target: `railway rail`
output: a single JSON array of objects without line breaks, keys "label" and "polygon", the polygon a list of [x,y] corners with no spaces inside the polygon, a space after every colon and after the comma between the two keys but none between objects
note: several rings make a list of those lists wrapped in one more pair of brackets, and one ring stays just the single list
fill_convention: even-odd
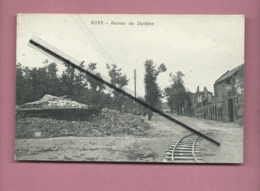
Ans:
[{"label": "railway rail", "polygon": [[188,135],[183,137],[174,144],[170,146],[168,150],[167,150],[163,160],[163,162],[174,163],[203,163],[203,159],[200,154],[200,146],[199,146],[197,141],[199,137],[198,135],[194,134],[190,134]]}]

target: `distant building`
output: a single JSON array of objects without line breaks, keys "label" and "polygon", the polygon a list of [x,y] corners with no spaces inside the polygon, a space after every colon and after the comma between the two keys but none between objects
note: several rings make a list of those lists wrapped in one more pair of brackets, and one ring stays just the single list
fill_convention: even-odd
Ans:
[{"label": "distant building", "polygon": [[191,96],[191,106],[192,116],[196,117],[203,118],[205,117],[204,106],[205,106],[212,102],[211,101],[213,94],[212,92],[208,91],[206,87],[205,86],[203,91],[201,91],[199,90],[199,86],[198,85],[196,93],[193,93]]},{"label": "distant building", "polygon": [[223,74],[220,78],[215,81],[214,86],[214,96],[209,100],[208,100],[207,104],[203,104],[204,118],[222,121],[227,122],[236,122],[243,123],[244,105],[244,64],[243,64]]},{"label": "distant building", "polygon": [[165,113],[169,113],[170,112],[170,108],[167,102],[162,102],[161,106],[161,110]]}]

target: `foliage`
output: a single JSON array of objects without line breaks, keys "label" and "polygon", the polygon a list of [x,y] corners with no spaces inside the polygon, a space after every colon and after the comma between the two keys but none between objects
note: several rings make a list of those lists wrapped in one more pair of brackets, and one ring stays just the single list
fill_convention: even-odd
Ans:
[{"label": "foliage", "polygon": [[[142,116],[147,114],[147,108],[144,106],[138,103],[136,103],[136,114],[141,115],[142,115]],[[136,98],[142,101],[145,102],[145,99],[141,97],[138,97]]]},{"label": "foliage", "polygon": [[189,100],[190,95],[189,94],[186,90],[183,79],[184,75],[181,71],[179,71],[175,73],[177,74],[172,74],[171,72],[169,76],[170,78],[171,85],[165,89],[165,94],[167,98],[168,102],[168,104],[170,107],[171,112],[173,112],[174,110],[178,113],[176,114],[181,114],[182,112],[182,108],[185,107],[185,103],[186,105],[190,105],[190,98]]},{"label": "foliage", "polygon": [[26,102],[32,101],[30,95],[34,94],[33,93],[33,91],[30,78],[29,75],[29,68],[27,67],[21,67],[23,66],[19,63],[17,63],[16,66],[16,91],[17,97],[16,95],[18,105],[22,104]]},{"label": "foliage", "polygon": [[[166,71],[167,70],[164,64],[162,64],[158,67],[156,69],[156,64],[155,66],[152,60],[146,60],[145,65],[145,74],[144,78],[145,88],[145,101],[150,105],[159,109],[160,107],[161,90],[157,83],[157,78],[159,74]],[[148,119],[151,120],[152,115],[151,110],[148,114]]]},{"label": "foliage", "polygon": [[[106,66],[108,70],[109,77],[111,78],[111,84],[117,87],[118,88],[122,89],[127,85],[128,85],[129,80],[126,75],[122,73],[122,69],[117,67],[118,66],[114,64],[108,65],[110,64],[106,64]],[[114,99],[114,105],[116,109],[121,110],[121,108],[127,106],[123,103],[125,102],[128,102],[129,104],[129,101],[125,96],[120,93],[116,91],[113,91]]]},{"label": "foliage", "polygon": [[60,93],[60,80],[57,75],[57,67],[55,63],[49,63],[49,65],[47,61],[43,62],[46,65],[40,68],[33,68],[23,67],[19,62],[16,66],[16,72],[17,80],[16,78],[17,86],[17,104],[19,105],[24,103],[27,102],[36,100],[40,98],[47,93],[55,95],[59,95]]},{"label": "foliage", "polygon": [[129,79],[128,80],[126,74],[122,74],[122,70],[121,68],[117,68],[117,65],[113,64],[109,65],[110,64],[106,64],[107,69],[109,70],[108,73],[111,79],[111,84],[121,89],[125,86],[128,85]]},{"label": "foliage", "polygon": [[[106,107],[111,108],[113,103],[111,102],[113,101],[111,95],[103,92],[104,86],[99,82],[74,69],[71,65],[66,65],[66,69],[59,76],[56,63],[45,60],[42,67],[37,68],[33,67],[33,68],[24,67],[19,63],[16,64],[17,98],[17,105],[21,105],[25,103],[38,100],[46,94],[52,94],[50,95],[60,96],[65,95],[75,100],[88,105],[93,105],[98,108]],[[95,62],[88,65],[88,70],[97,75],[101,75],[95,72],[96,66]],[[79,65],[84,68],[84,61]]]},{"label": "foliage", "polygon": [[[105,86],[100,82],[96,80],[91,77],[87,76],[87,80],[92,90],[100,92],[101,91],[105,89]],[[100,78],[102,78],[100,74],[101,73],[95,72],[96,68],[97,63],[96,65],[96,63],[91,63],[88,65],[88,69],[87,70],[93,74],[94,74]]]}]

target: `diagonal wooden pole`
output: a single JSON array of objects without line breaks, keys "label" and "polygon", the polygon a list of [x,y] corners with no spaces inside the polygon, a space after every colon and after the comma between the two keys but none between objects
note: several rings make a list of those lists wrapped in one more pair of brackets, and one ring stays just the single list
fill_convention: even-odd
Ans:
[{"label": "diagonal wooden pole", "polygon": [[68,55],[64,53],[47,43],[36,37],[32,37],[29,42],[29,46],[30,46],[51,57],[54,59],[70,65],[82,72],[93,78],[98,81],[106,85],[111,88],[127,97],[144,106],[163,117],[179,125],[209,141],[215,144],[216,145],[220,146],[220,143],[204,134],[197,130],[166,114],[162,112],[156,108],[146,103],[132,95],[115,86],[101,78],[95,75],[83,68],[78,65],[81,63]]}]

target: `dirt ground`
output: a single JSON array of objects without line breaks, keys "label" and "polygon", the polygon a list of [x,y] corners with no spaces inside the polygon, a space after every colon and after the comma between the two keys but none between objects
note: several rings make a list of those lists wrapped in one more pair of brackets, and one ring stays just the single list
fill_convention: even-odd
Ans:
[{"label": "dirt ground", "polygon": [[[146,137],[129,137],[131,136],[117,137],[108,136],[104,137],[77,137],[69,136],[65,137],[43,138],[16,139],[15,146],[15,156],[16,160],[43,161],[85,161],[108,162],[162,162],[166,150],[179,139],[185,135],[191,134],[190,132],[175,124],[159,116],[155,115],[150,123],[152,127],[148,130]],[[179,120],[198,130],[207,131],[209,136],[221,143],[221,146],[217,146],[204,139],[199,139],[199,144],[201,148],[201,153],[204,161],[208,163],[239,163],[243,162],[243,127],[233,124],[219,122],[206,120],[202,120],[186,117],[174,116]]]},{"label": "dirt ground", "polygon": [[201,154],[205,163],[243,163],[243,156],[244,130],[243,126],[237,124],[231,123],[225,123],[211,120],[197,119],[187,117],[173,116],[183,122],[200,131],[208,132],[207,136],[208,136],[219,142],[222,145],[218,146],[204,139],[199,139],[198,143],[200,147]]}]

